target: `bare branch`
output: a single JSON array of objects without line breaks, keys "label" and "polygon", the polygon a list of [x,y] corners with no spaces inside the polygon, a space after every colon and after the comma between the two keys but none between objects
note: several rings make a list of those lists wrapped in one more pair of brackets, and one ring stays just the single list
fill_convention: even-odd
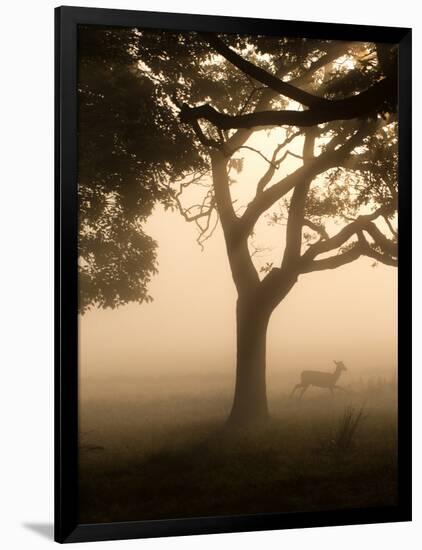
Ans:
[{"label": "bare branch", "polygon": [[205,226],[201,226],[198,220],[196,224],[199,230],[199,234],[196,240],[200,247],[203,252],[204,248],[204,244],[214,233],[218,225],[219,219],[218,212],[214,224],[210,231],[211,217],[213,212],[217,210],[211,209],[207,218]]},{"label": "bare branch", "polygon": [[[193,205],[186,209],[182,205],[178,197],[176,197],[176,202],[178,209],[180,213],[184,218],[188,222],[196,222],[202,218],[208,217],[215,208],[215,202],[212,200],[208,208],[204,211],[204,204],[200,205]],[[196,214],[190,215],[189,214],[190,211],[195,208],[199,208],[199,210]]]},{"label": "bare branch", "polygon": [[296,138],[302,134],[302,131],[298,131],[290,133],[290,135],[286,137],[284,141],[279,145],[281,151],[282,147],[283,148]]},{"label": "bare branch", "polygon": [[[194,171],[188,174],[186,174],[182,177],[173,181],[166,186],[170,189],[172,184],[180,184],[180,188],[176,195],[180,196],[183,190],[183,189],[193,184],[203,185],[200,181],[211,172],[208,168],[202,171]],[[187,176],[191,179],[186,180]],[[206,186],[209,187],[209,185]]]},{"label": "bare branch", "polygon": [[374,126],[377,122],[369,122],[363,124],[359,130],[352,135],[341,147],[334,149],[331,145],[332,142],[337,142],[335,137],[326,151],[309,161],[305,163],[295,171],[270,187],[257,195],[248,206],[242,217],[242,222],[245,231],[250,232],[261,214],[296,186],[313,179],[319,174],[336,165],[356,147],[360,144],[363,139]]},{"label": "bare branch", "polygon": [[[273,159],[271,160],[266,157],[262,152],[250,146],[243,145],[238,148],[239,149],[246,149],[256,153],[268,163],[275,168],[277,168],[277,166],[274,159],[274,153],[273,155]],[[280,146],[275,150],[278,152]]]},{"label": "bare branch", "polygon": [[284,160],[288,154],[284,154],[281,159],[277,160],[277,156],[280,150],[298,136],[302,132],[295,132],[289,136],[280,144],[276,147],[273,153],[271,161],[268,161],[270,165],[267,170],[264,174],[260,179],[257,185],[257,193],[261,193],[264,189],[270,182],[273,177],[275,172],[279,167]]},{"label": "bare branch", "polygon": [[[174,197],[178,210],[187,222],[193,222],[197,223],[199,219],[209,216],[215,207],[215,201],[213,188],[210,188],[206,194],[201,204],[194,204],[187,208],[184,208],[180,199],[184,189],[193,183],[197,184],[200,180],[208,171],[207,171],[194,175],[191,180],[181,181],[179,191],[175,193]],[[200,209],[196,214],[190,215],[190,211]],[[209,204],[206,204],[208,200]]]},{"label": "bare branch", "polygon": [[250,245],[252,249],[253,249],[251,253],[251,257],[260,257],[265,254],[272,251],[272,248],[258,245],[255,245],[255,243],[251,242]]},{"label": "bare branch", "polygon": [[304,157],[295,153],[294,153],[289,150],[288,150],[284,153],[283,157],[280,160],[280,164],[284,161],[286,157],[290,155],[291,156],[300,160],[304,160]]},{"label": "bare branch", "polygon": [[272,160],[267,170],[263,175],[258,182],[256,192],[257,194],[261,193],[271,180],[276,170],[278,169],[280,162],[276,160],[277,155],[283,144],[279,144],[274,151],[272,156]]}]

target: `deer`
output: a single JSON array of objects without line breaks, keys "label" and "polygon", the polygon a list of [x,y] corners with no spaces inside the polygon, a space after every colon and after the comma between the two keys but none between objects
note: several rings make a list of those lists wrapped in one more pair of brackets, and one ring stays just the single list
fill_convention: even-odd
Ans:
[{"label": "deer", "polygon": [[335,371],[332,373],[317,371],[306,370],[301,373],[301,382],[295,385],[290,396],[291,398],[299,388],[302,388],[299,398],[300,400],[309,386],[312,386],[329,389],[332,395],[334,395],[334,389],[344,390],[336,384],[342,372],[347,370],[343,362],[334,360],[334,364],[336,365]]}]

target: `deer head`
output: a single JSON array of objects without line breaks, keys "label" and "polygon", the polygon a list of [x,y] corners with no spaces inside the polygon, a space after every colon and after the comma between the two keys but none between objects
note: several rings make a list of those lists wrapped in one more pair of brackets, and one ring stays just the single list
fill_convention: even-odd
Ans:
[{"label": "deer head", "polygon": [[334,359],[334,363],[336,366],[336,370],[340,372],[342,371],[346,371],[347,369],[342,361],[335,361]]}]

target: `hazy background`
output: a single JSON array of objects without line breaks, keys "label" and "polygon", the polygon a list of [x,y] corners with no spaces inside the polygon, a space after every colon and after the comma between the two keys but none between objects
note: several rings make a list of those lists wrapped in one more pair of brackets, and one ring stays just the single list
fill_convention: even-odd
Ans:
[{"label": "hazy background", "polygon": [[[133,303],[114,310],[92,310],[80,317],[80,377],[98,380],[115,376],[124,377],[163,376],[182,376],[188,374],[225,376],[227,384],[234,381],[235,357],[235,288],[231,278],[221,228],[206,242],[203,252],[196,242],[197,230],[194,224],[187,223],[178,212],[166,212],[161,206],[156,208],[146,226],[146,232],[158,242],[158,273],[151,281],[150,292],[154,299],[152,303],[139,305]],[[343,360],[349,370],[342,380],[345,384],[352,383],[361,377],[380,376],[392,377],[396,369],[397,299],[397,269],[382,264],[372,267],[374,261],[366,257],[338,269],[301,275],[298,283],[272,315],[268,333],[267,371],[270,392],[273,384],[291,384],[303,368],[330,370],[334,368],[333,360]],[[231,174],[237,180],[232,186],[232,194],[238,208],[244,206],[266,168],[266,162],[252,151],[242,150],[237,155],[244,158],[244,168],[240,174]],[[282,246],[283,227],[268,225],[268,219],[263,216],[254,239],[256,245],[270,247],[268,251],[253,258],[258,266],[277,258]],[[269,156],[281,136],[282,129],[258,132],[247,142]],[[301,161],[290,157],[277,173],[277,179],[292,171]],[[289,149],[300,154],[302,140],[297,138]],[[338,231],[338,226],[327,227],[331,233]]]}]

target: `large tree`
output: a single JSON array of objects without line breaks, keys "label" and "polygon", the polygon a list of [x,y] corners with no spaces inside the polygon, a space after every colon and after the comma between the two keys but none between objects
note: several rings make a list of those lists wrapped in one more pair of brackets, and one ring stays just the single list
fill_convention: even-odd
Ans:
[{"label": "large tree", "polygon": [[[112,67],[113,74],[132,75],[115,82],[109,100],[104,90],[111,84],[104,74],[97,79],[99,104],[109,101],[108,110],[116,111],[115,94],[134,107],[124,118],[106,115],[106,123],[95,117],[98,132],[104,123],[113,144],[129,133],[131,148],[122,166],[107,168],[99,181],[96,175],[98,167],[88,172],[81,193],[85,223],[81,228],[81,274],[88,269],[91,285],[85,293],[84,304],[94,303],[105,306],[146,298],[146,277],[154,268],[154,247],[142,231],[142,223],[157,200],[178,209],[185,219],[198,225],[198,242],[202,245],[220,222],[223,231],[230,268],[237,293],[237,357],[235,394],[229,422],[236,425],[265,420],[268,416],[265,373],[267,328],[272,313],[304,274],[343,266],[363,256],[394,267],[397,263],[397,151],[396,106],[397,92],[396,51],[388,45],[243,36],[130,30],[120,31],[121,43],[117,43],[115,33],[100,28],[99,37],[126,58]],[[281,255],[261,266],[255,254],[254,235],[263,217],[280,228]],[[248,202],[241,205],[233,190],[233,172],[241,173],[245,153],[264,159],[266,167],[253,189],[247,189]],[[99,195],[107,206],[101,209],[106,236],[95,234],[95,210],[84,194]],[[133,219],[130,235],[143,236],[128,248],[115,233],[114,227],[124,226]],[[273,152],[269,155],[251,145],[255,134],[265,129]],[[96,249],[95,262],[86,260],[84,246],[88,234]],[[80,84],[80,91],[90,95],[90,73]],[[151,250],[143,269],[136,266],[147,250]],[[82,145],[91,144],[82,124]],[[100,69],[109,72],[110,60],[105,60]],[[287,173],[292,157],[299,163]],[[105,286],[103,273],[96,264],[102,264],[107,274]],[[90,59],[90,46],[80,57]],[[112,248],[111,260],[104,253]]]}]

